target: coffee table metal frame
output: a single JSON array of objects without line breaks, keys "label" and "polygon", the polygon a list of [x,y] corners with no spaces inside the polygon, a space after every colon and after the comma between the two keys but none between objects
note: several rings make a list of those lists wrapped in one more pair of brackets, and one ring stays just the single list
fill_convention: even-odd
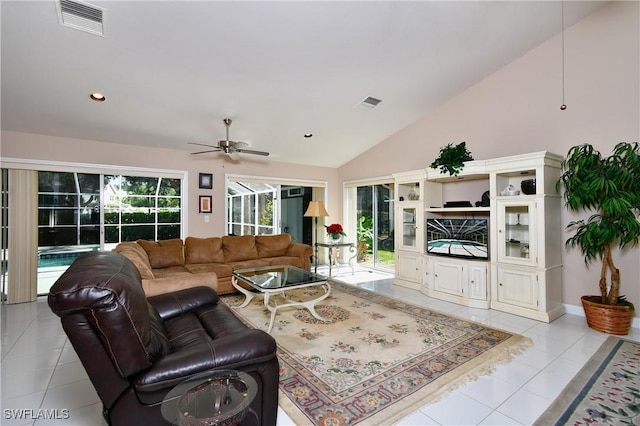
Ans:
[{"label": "coffee table metal frame", "polygon": [[[267,332],[270,333],[273,327],[277,310],[283,308],[294,306],[301,306],[305,308],[317,319],[321,321],[331,321],[324,318],[316,312],[315,306],[330,295],[331,287],[326,277],[303,269],[288,265],[274,265],[262,267],[244,269],[233,271],[232,284],[238,291],[245,295],[246,299],[238,308],[246,307],[254,298],[262,298],[266,309],[271,313],[269,326]],[[285,295],[288,290],[320,286],[324,291],[319,297],[303,301],[294,300]],[[259,292],[250,291],[238,284],[239,279]],[[290,281],[292,275],[304,275],[304,281]],[[272,296],[280,296],[286,303],[280,303]]]}]

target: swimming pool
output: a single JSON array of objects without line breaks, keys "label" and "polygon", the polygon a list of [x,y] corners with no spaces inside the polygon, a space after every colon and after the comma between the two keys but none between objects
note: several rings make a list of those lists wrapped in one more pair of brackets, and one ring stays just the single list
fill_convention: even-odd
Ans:
[{"label": "swimming pool", "polygon": [[57,249],[55,248],[40,249],[38,255],[38,268],[59,267],[69,266],[80,256],[90,251],[94,251],[99,248],[87,247],[82,248],[78,247],[68,247],[70,248],[61,247]]}]

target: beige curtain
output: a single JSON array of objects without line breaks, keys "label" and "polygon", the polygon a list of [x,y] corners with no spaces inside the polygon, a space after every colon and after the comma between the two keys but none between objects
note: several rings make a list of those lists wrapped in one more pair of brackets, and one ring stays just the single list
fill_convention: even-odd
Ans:
[{"label": "beige curtain", "polygon": [[34,301],[37,297],[37,260],[38,238],[37,217],[38,199],[37,195],[38,187],[38,172],[33,170],[22,170],[10,169],[8,177],[9,191],[8,209],[8,256],[9,262],[7,282],[8,303],[20,303]]}]

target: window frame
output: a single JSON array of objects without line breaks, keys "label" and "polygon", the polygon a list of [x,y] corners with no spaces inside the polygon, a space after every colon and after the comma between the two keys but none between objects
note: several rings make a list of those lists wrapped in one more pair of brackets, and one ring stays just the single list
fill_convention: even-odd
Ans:
[{"label": "window frame", "polygon": [[[318,199],[323,201],[327,201],[327,181],[310,180],[263,176],[232,174],[225,174],[224,186],[225,214],[225,229],[227,233],[233,234],[233,225],[240,225],[240,223],[233,220],[232,214],[229,203],[230,198],[229,193],[230,182],[239,183],[253,183],[274,186],[275,196],[273,204],[273,223],[272,232],[277,233],[281,232],[280,223],[281,210],[279,193],[282,186],[292,186],[311,187],[314,191],[314,199]],[[259,217],[256,216],[255,223],[247,225],[253,227],[256,232],[265,226],[259,224]],[[241,217],[244,212],[244,207],[241,202],[240,211]],[[241,225],[242,233],[244,235],[244,227]],[[256,197],[256,206],[258,202]],[[258,210],[256,207],[256,215]]]},{"label": "window frame", "polygon": [[[154,177],[161,178],[180,179],[182,183],[181,194],[181,207],[180,222],[182,225],[180,238],[184,239],[188,232],[188,224],[189,198],[188,194],[189,182],[188,178],[189,174],[188,170],[162,169],[99,164],[66,162],[47,160],[35,160],[19,158],[13,158],[3,157],[0,160],[0,168],[40,171],[95,174],[104,175],[122,175],[136,177]],[[101,237],[101,247],[105,243],[103,234]],[[101,217],[99,221],[103,222],[105,218]]]}]

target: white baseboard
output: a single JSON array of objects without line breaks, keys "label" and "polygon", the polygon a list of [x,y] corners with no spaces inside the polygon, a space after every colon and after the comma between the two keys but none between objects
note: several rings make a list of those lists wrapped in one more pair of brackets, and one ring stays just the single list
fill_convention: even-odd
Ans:
[{"label": "white baseboard", "polygon": [[[569,304],[564,304],[565,310],[566,313],[583,317],[585,317],[585,314],[582,306],[571,305]],[[639,328],[640,330],[640,318],[636,317],[635,316],[632,322],[632,328]]]}]

